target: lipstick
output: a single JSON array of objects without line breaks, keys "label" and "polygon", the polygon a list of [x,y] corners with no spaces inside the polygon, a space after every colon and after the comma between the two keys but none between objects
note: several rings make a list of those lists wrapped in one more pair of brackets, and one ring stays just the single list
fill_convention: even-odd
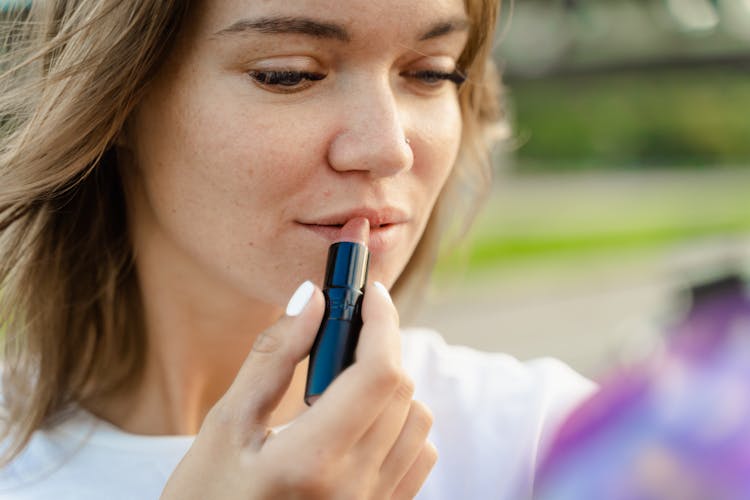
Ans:
[{"label": "lipstick", "polygon": [[369,264],[369,252],[367,245],[369,238],[369,220],[363,217],[350,219],[342,228],[338,240],[330,246],[323,288],[325,300],[325,312],[310,354],[304,401],[311,406],[339,374],[353,363],[355,350],[362,325],[361,307]]}]

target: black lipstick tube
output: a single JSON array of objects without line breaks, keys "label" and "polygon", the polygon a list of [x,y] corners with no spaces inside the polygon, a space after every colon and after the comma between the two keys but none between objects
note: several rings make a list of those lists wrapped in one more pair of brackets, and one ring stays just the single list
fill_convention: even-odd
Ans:
[{"label": "black lipstick tube", "polygon": [[369,250],[364,244],[357,242],[342,241],[333,244],[329,249],[323,292],[325,299],[325,313],[310,353],[306,387],[304,400],[307,405],[312,405],[338,375],[354,362],[354,355],[362,324],[361,307],[368,270],[369,260]]}]

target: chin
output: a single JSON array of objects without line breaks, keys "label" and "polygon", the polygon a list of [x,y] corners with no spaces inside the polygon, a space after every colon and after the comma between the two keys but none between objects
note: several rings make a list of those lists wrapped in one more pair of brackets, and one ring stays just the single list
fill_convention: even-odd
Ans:
[{"label": "chin", "polygon": [[379,281],[389,289],[390,289],[397,280],[399,273],[391,267],[384,268],[376,263],[371,263],[368,273],[368,282]]}]

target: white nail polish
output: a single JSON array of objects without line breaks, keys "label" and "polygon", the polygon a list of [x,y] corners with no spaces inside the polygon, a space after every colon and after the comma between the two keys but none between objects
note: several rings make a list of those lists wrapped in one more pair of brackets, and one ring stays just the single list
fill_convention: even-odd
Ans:
[{"label": "white nail polish", "polygon": [[315,288],[312,282],[306,281],[299,286],[290,299],[287,306],[286,311],[286,316],[298,316],[309,302],[314,292]]},{"label": "white nail polish", "polygon": [[390,294],[388,290],[382,283],[378,281],[374,281],[373,284],[376,289],[390,302],[392,303],[393,302]]}]

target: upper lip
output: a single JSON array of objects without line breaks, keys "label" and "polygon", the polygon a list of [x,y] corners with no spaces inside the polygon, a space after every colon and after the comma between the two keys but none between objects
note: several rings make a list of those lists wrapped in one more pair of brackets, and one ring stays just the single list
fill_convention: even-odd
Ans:
[{"label": "upper lip", "polygon": [[396,207],[390,206],[380,208],[374,208],[362,207],[351,210],[320,216],[308,221],[301,221],[301,223],[309,225],[323,225],[328,226],[339,225],[343,225],[350,220],[356,218],[367,218],[371,227],[378,227],[384,225],[406,222],[409,218],[406,212]]}]

